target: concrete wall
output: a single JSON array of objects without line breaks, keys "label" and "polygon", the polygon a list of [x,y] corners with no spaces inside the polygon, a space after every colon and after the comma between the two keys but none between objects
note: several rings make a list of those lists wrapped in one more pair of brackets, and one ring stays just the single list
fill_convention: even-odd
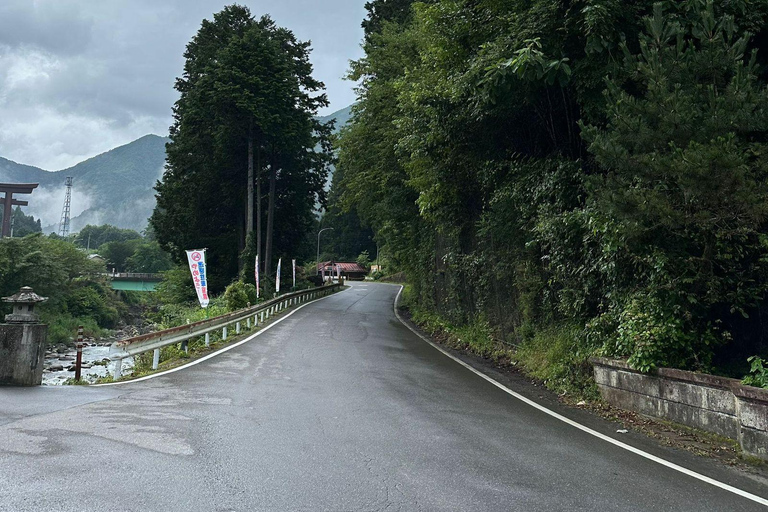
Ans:
[{"label": "concrete wall", "polygon": [[47,325],[41,324],[0,324],[0,385],[23,386],[33,386],[42,384],[42,378],[47,330]]},{"label": "concrete wall", "polygon": [[593,361],[596,382],[604,399],[612,405],[646,415],[665,419],[725,436],[739,441],[745,453],[768,460],[768,390],[743,385],[738,380],[666,368],[660,369],[652,374],[643,374],[630,368],[625,362],[596,357]]}]

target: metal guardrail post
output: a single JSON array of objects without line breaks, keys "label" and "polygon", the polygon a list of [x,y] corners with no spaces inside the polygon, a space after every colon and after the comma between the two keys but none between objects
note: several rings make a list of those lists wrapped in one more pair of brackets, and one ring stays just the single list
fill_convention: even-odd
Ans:
[{"label": "metal guardrail post", "polygon": [[240,322],[236,322],[236,334],[240,334],[241,330],[241,324]]},{"label": "metal guardrail post", "polygon": [[161,352],[159,348],[153,350],[153,358],[152,369],[155,370],[158,368],[160,359],[160,352]]},{"label": "metal guardrail post", "polygon": [[206,347],[210,347],[210,333],[205,333],[205,345]]},{"label": "metal guardrail post", "polygon": [[222,339],[223,341],[227,339],[227,328],[225,325],[222,330]]}]

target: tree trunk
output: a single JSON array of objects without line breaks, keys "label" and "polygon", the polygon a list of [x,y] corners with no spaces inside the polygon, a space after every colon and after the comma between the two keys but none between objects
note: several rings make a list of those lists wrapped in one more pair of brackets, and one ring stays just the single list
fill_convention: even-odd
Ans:
[{"label": "tree trunk", "polygon": [[254,166],[253,143],[253,122],[251,121],[249,126],[248,139],[248,172],[247,195],[246,232],[246,237],[253,232],[254,210]]},{"label": "tree trunk", "polygon": [[256,253],[259,258],[260,265],[260,269],[264,269],[263,263],[264,259],[264,255],[262,251],[262,224],[263,226],[261,199],[262,199],[261,182],[261,155],[260,146],[257,146],[256,151],[257,154],[256,159],[256,222]]},{"label": "tree trunk", "polygon": [[266,276],[271,275],[271,265],[273,245],[274,210],[276,182],[276,154],[273,146],[270,161],[269,191],[266,234],[265,263]]}]

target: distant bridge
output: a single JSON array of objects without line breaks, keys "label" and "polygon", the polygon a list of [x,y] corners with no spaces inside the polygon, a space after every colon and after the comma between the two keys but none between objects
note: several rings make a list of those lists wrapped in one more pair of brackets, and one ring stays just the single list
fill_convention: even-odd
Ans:
[{"label": "distant bridge", "polygon": [[156,290],[156,286],[162,279],[162,274],[154,273],[108,273],[104,275],[111,281],[111,286],[114,290],[129,291],[152,292]]}]

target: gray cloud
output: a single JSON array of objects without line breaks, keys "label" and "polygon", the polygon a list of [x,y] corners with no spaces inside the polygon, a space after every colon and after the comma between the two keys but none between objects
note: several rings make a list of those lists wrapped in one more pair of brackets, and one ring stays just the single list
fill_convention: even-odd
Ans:
[{"label": "gray cloud", "polygon": [[0,7],[0,43],[12,47],[32,46],[56,54],[75,54],[85,50],[91,41],[91,31],[94,21],[83,11],[83,6],[71,1],[37,2],[26,0],[6,0]]},{"label": "gray cloud", "polygon": [[[171,122],[171,107],[177,96],[173,88],[175,78],[182,72],[184,48],[203,22],[224,7],[224,2],[207,0],[3,0],[0,10],[0,155],[12,160],[52,170],[61,169],[149,133],[165,135]],[[301,40],[312,40],[315,76],[326,84],[331,106],[320,114],[326,114],[349,105],[354,99],[351,84],[342,80],[350,59],[359,58],[365,0],[285,0],[278,2],[251,0],[243,3],[249,6],[254,15],[270,14],[278,24],[292,29]]]}]

